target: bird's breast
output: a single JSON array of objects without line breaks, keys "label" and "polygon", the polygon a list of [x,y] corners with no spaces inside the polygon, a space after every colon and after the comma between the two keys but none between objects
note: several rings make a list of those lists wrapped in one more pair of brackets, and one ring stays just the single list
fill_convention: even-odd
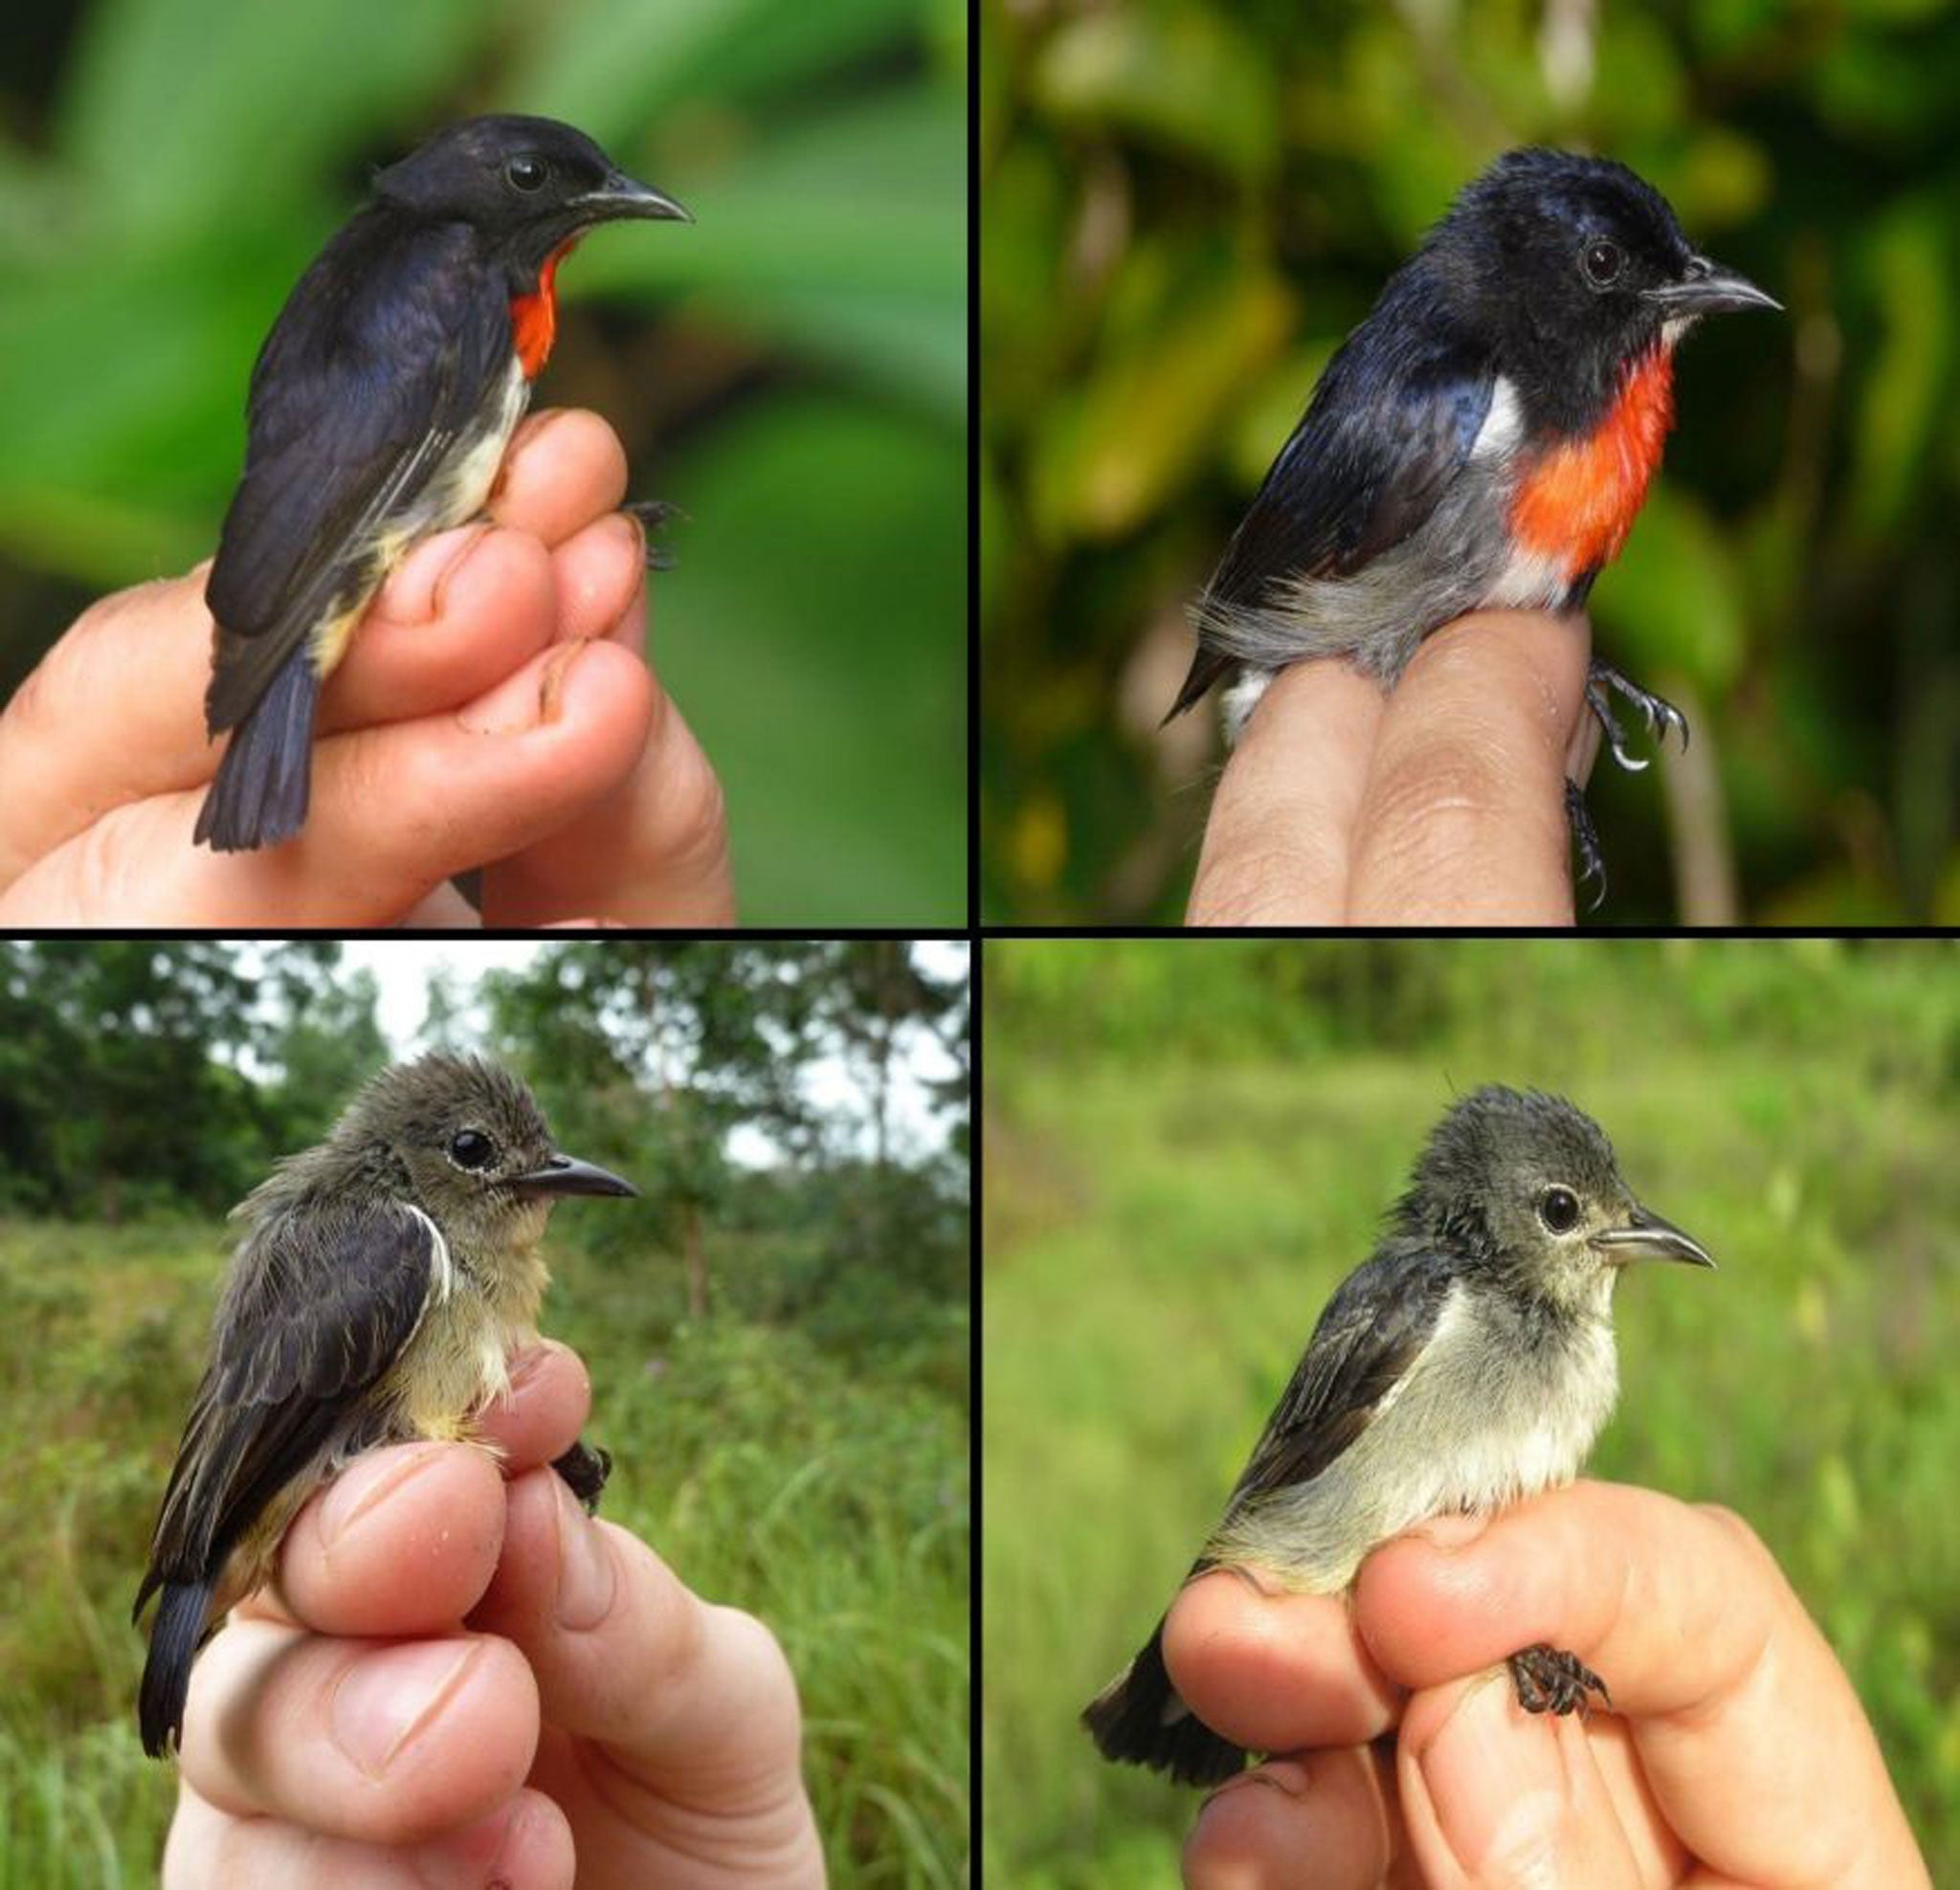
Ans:
[{"label": "bird's breast", "polygon": [[1569,581],[1601,567],[1616,556],[1640,508],[1673,421],[1670,348],[1660,345],[1633,364],[1603,421],[1587,437],[1563,441],[1525,460],[1511,501],[1510,525],[1519,554],[1562,567]]},{"label": "bird's breast", "polygon": [[537,284],[534,289],[511,299],[510,313],[515,350],[525,379],[534,381],[544,368],[556,337],[555,270],[579,238],[575,234],[553,250],[540,268]]}]

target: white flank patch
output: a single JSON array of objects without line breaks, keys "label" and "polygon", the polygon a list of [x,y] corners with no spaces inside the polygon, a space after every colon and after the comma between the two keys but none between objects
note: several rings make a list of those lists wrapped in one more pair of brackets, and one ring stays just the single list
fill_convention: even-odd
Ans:
[{"label": "white flank patch", "polygon": [[447,1302],[454,1287],[455,1270],[448,1243],[440,1229],[425,1212],[412,1204],[403,1204],[409,1213],[427,1227],[432,1237],[432,1284],[435,1300],[439,1302]]},{"label": "white flank patch", "polygon": [[1523,436],[1523,414],[1515,385],[1506,377],[1499,375],[1495,380],[1489,408],[1471,447],[1470,456],[1474,460],[1506,456],[1516,448]]}]

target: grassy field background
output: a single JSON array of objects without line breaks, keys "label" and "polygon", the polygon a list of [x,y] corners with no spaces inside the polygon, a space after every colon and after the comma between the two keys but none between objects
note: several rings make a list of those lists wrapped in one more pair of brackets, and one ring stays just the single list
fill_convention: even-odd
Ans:
[{"label": "grassy field background", "polygon": [[[584,1353],[595,1386],[590,1435],[614,1453],[604,1513],[644,1536],[700,1593],[758,1612],[784,1641],[802,1686],[808,1771],[835,1882],[947,1889],[964,1880],[969,1839],[968,1334],[962,1315],[868,1352],[828,1346],[799,1324],[733,1315],[687,1323],[677,1261],[609,1267],[581,1254],[568,1215],[552,1232],[557,1279],[545,1327]],[[180,1220],[121,1227],[0,1223],[0,1885],[16,1890],[153,1884],[176,1773],[142,1756],[132,1712],[144,1644],[127,1618],[159,1494],[197,1370],[227,1236],[222,1227]],[[779,1236],[726,1236],[713,1254],[727,1303],[755,1302],[787,1260]]]},{"label": "grassy field background", "polygon": [[1766,1540],[1847,1664],[1938,1882],[1960,1882],[1960,952],[1949,942],[1009,942],[986,946],[983,1666],[984,1877],[1014,1887],[1171,1885],[1197,1795],[1097,1759],[1075,1715],[1145,1636],[1190,1561],[1333,1285],[1364,1256],[1430,1125],[1453,1095],[1491,1079],[1560,1090],[1602,1121],[1640,1197],[1703,1239],[1721,1263],[1712,1277],[1658,1271],[1631,1279],[1617,1301],[1623,1394],[1590,1473],[1735,1507]]}]

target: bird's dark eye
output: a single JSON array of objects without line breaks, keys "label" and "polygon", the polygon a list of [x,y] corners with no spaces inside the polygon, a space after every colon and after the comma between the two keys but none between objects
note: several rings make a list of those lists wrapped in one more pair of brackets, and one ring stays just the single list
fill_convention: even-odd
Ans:
[{"label": "bird's dark eye", "polygon": [[543,158],[528,154],[522,154],[507,160],[504,171],[507,181],[516,189],[524,192],[534,192],[543,187],[548,174],[548,167]]},{"label": "bird's dark eye", "polygon": [[489,1137],[479,1130],[466,1128],[457,1132],[453,1138],[449,1146],[450,1156],[458,1166],[467,1169],[479,1170],[491,1164],[496,1152],[495,1145]]},{"label": "bird's dark eye", "polygon": [[1621,275],[1625,260],[1623,253],[1617,244],[1606,239],[1597,239],[1588,243],[1581,253],[1581,266],[1589,283],[1597,290],[1612,286]]},{"label": "bird's dark eye", "polygon": [[1566,1187],[1554,1186],[1544,1190],[1538,1201],[1539,1217],[1547,1230],[1556,1235],[1569,1234],[1577,1224],[1580,1216],[1579,1203],[1575,1194]]}]

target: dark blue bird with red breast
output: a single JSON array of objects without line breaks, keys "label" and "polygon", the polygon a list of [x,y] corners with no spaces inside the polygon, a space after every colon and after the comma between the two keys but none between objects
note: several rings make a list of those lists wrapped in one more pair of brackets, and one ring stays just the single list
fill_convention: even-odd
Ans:
[{"label": "dark blue bird with red breast", "polygon": [[[1392,687],[1426,634],[1476,608],[1576,609],[1628,537],[1673,423],[1672,351],[1698,318],[1715,312],[1781,305],[1752,283],[1694,251],[1666,200],[1628,167],[1608,160],[1531,147],[1506,153],[1470,184],[1330,361],[1302,419],[1275,460],[1194,611],[1199,647],[1170,717],[1225,681],[1227,730],[1235,738],[1276,673],[1302,658],[1339,655]],[[1636,767],[1607,692],[1623,695],[1659,739],[1670,724],[1688,732],[1679,710],[1595,660],[1586,696],[1618,762]],[[1583,871],[1603,878],[1595,836],[1575,785],[1567,793]]]},{"label": "dark blue bird with red breast", "polygon": [[297,284],[260,351],[250,383],[245,469],[226,517],[205,596],[216,625],[206,717],[211,735],[234,731],[197,821],[194,837],[222,852],[268,846],[297,834],[306,816],[317,697],[376,589],[415,541],[476,517],[490,496],[505,448],[556,337],[555,269],[573,245],[595,225],[619,218],[692,219],[676,200],[629,177],[583,132],[546,118],[494,114],[451,124],[374,178],[372,201],[339,230]]}]

